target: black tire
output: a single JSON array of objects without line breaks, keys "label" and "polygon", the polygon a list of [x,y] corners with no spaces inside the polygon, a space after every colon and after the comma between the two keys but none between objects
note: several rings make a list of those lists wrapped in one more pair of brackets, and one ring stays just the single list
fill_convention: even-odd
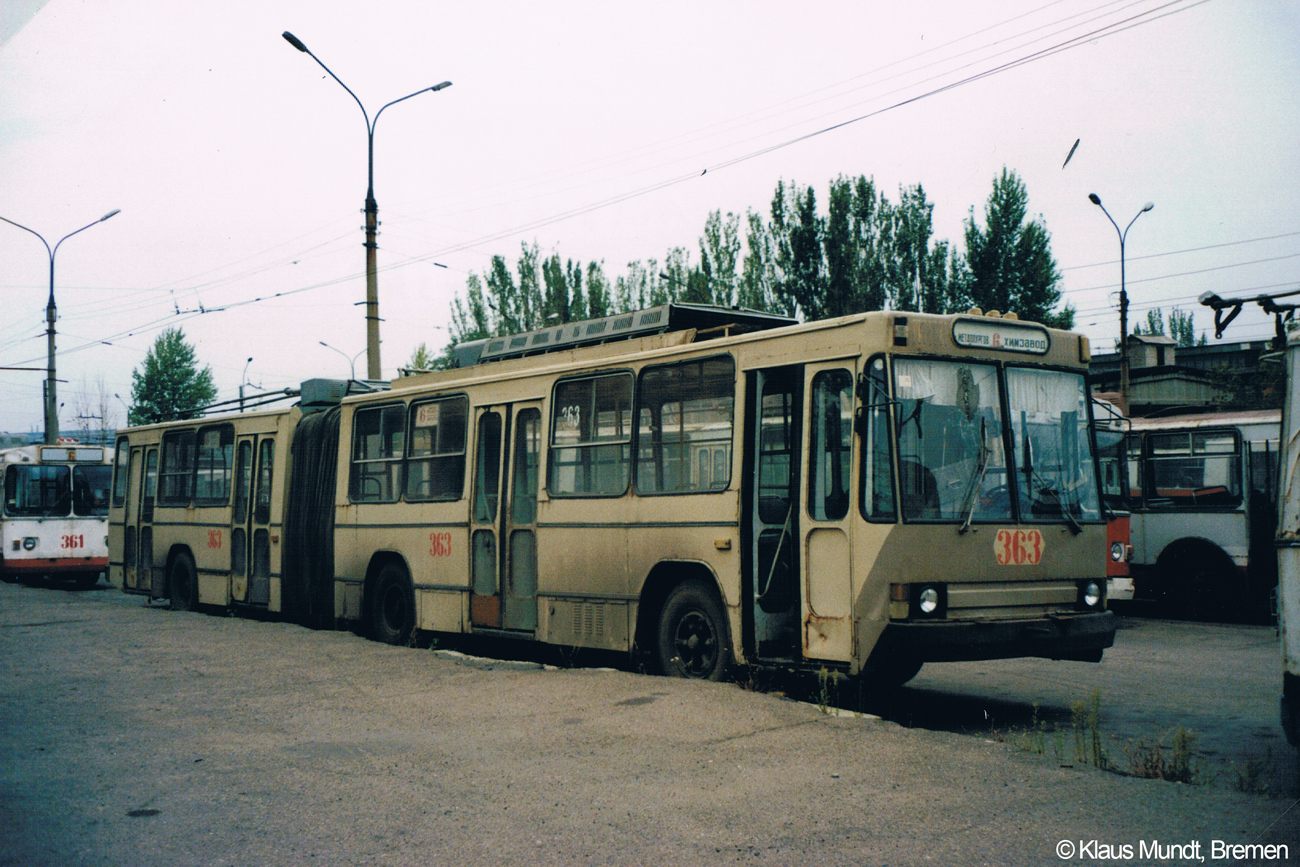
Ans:
[{"label": "black tire", "polygon": [[75,580],[75,586],[79,589],[84,590],[88,590],[92,589],[98,585],[100,577],[100,573],[96,572],[84,572],[76,575]]},{"label": "black tire", "polygon": [[1195,620],[1231,620],[1236,615],[1238,602],[1233,593],[1233,564],[1221,552],[1191,548],[1181,548],[1161,557],[1158,564],[1161,574],[1163,606],[1167,614],[1176,618]]},{"label": "black tire", "polygon": [[408,643],[414,629],[415,617],[415,605],[413,591],[409,577],[404,567],[395,563],[388,563],[381,568],[375,580],[371,594],[368,622],[371,636],[374,640],[391,645],[404,645]]},{"label": "black tire", "polygon": [[875,692],[895,689],[905,684],[918,674],[924,664],[921,660],[905,656],[891,656],[884,660],[869,660],[862,670],[860,677],[863,683],[869,691]]},{"label": "black tire", "polygon": [[187,553],[183,552],[176,555],[168,569],[168,594],[171,609],[177,611],[192,611],[198,608],[197,574],[193,558]]},{"label": "black tire", "polygon": [[732,656],[725,610],[713,589],[701,581],[688,581],[675,588],[668,597],[663,607],[659,623],[657,647],[661,672],[669,676],[715,681],[723,680],[731,666]]}]

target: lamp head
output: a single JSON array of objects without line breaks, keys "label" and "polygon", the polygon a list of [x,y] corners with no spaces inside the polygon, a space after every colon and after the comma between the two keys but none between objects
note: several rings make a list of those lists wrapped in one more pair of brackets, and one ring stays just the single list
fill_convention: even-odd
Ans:
[{"label": "lamp head", "polygon": [[308,52],[306,46],[291,33],[289,31],[285,31],[282,35],[284,39],[301,52]]},{"label": "lamp head", "polygon": [[1090,193],[1088,197],[1091,202],[1096,205],[1100,206],[1101,202],[1100,198],[1094,193]]},{"label": "lamp head", "polygon": [[448,87],[452,85],[452,81],[444,81],[440,83],[429,88],[430,91],[439,91]]},{"label": "lamp head", "polygon": [[1141,212],[1148,212],[1154,208],[1154,202],[1149,202],[1145,204]]},{"label": "lamp head", "polygon": [[120,209],[115,209],[100,218],[99,222],[102,222],[120,213]]}]

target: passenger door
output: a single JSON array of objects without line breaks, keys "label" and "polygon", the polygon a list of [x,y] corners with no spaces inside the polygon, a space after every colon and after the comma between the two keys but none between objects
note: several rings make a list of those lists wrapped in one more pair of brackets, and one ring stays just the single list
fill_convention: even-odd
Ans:
[{"label": "passenger door", "polygon": [[853,359],[807,366],[805,379],[809,405],[805,523],[801,535],[803,603],[802,607],[803,649],[807,658],[845,661],[851,657],[853,629],[852,616],[851,536],[853,473],[855,366]]},{"label": "passenger door", "polygon": [[240,436],[236,444],[235,487],[231,516],[230,547],[231,569],[231,595],[233,599],[255,605],[269,604],[270,566],[270,494],[275,462],[275,441],[272,437]]},{"label": "passenger door", "polygon": [[541,404],[531,403],[482,408],[478,412],[471,509],[471,621],[474,626],[533,632],[537,625],[537,565],[536,524],[541,446]]},{"label": "passenger door", "polygon": [[749,376],[750,397],[747,401],[747,452],[750,456],[746,486],[748,593],[754,657],[764,660],[795,660],[801,658],[799,622],[802,605],[800,589],[800,511],[803,398],[804,373],[802,365],[756,371]]}]

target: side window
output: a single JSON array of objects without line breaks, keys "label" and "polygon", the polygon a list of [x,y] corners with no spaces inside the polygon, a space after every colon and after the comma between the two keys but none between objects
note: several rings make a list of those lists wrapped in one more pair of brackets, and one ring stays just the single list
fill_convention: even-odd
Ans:
[{"label": "side window", "polygon": [[1241,466],[1239,441],[1234,430],[1147,435],[1150,446],[1149,465],[1154,495],[1160,507],[1235,507],[1242,503]]},{"label": "side window", "polygon": [[883,358],[874,358],[860,382],[858,396],[862,406],[856,422],[864,456],[861,462],[860,511],[865,519],[881,521],[895,521],[897,515],[895,501],[892,467],[892,441],[889,417],[890,402],[885,364]]},{"label": "side window", "polygon": [[123,437],[117,441],[114,465],[113,500],[113,506],[122,506],[126,498],[130,473],[130,442]]},{"label": "side window", "polygon": [[158,500],[161,505],[188,505],[193,498],[194,472],[195,468],[196,434],[194,430],[168,432],[163,436],[161,465],[158,474]]},{"label": "side window", "polygon": [[381,407],[360,409],[355,414],[350,481],[350,497],[353,502],[392,502],[397,500],[402,490],[402,461],[404,453],[405,419],[405,406],[398,404]]},{"label": "side window", "polygon": [[730,462],[725,457],[732,443],[735,394],[735,362],[728,356],[644,369],[638,391],[637,490],[639,494],[683,493],[725,489],[729,483]]},{"label": "side window", "polygon": [[468,401],[465,396],[411,404],[405,496],[408,501],[460,500],[464,482]]},{"label": "side window", "polygon": [[272,485],[274,474],[275,443],[273,439],[265,438],[259,443],[259,454],[257,472],[257,480],[254,499],[254,522],[260,524],[270,523]]},{"label": "side window", "polygon": [[632,375],[620,373],[559,382],[555,387],[549,458],[548,488],[551,494],[559,496],[616,496],[624,493],[628,485],[632,420]]},{"label": "side window", "polygon": [[227,426],[201,428],[198,432],[194,499],[197,505],[213,506],[228,504],[230,496],[233,458],[234,436],[233,426]]},{"label": "side window", "polygon": [[848,369],[821,371],[813,378],[809,459],[809,488],[808,503],[809,513],[815,520],[840,520],[847,514],[849,503],[849,482],[851,470],[853,409],[853,375]]}]

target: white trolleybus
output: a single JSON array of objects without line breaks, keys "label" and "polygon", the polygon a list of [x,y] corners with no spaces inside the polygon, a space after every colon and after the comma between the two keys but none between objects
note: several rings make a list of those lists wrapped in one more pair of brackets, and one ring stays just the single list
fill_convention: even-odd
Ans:
[{"label": "white trolleybus", "polygon": [[1125,468],[1129,490],[1127,508],[1131,514],[1132,570],[1138,596],[1155,600],[1172,613],[1195,617],[1266,617],[1277,578],[1274,545],[1280,414],[1279,410],[1255,410],[1166,417],[1134,418],[1126,442]]},{"label": "white trolleybus", "polygon": [[119,434],[111,515],[112,573],[126,592],[170,598],[173,607],[257,608],[317,626],[354,625],[386,643],[406,643],[414,630],[479,634],[633,653],[664,674],[719,680],[732,663],[822,667],[881,682],[903,683],[926,662],[1032,656],[1098,662],[1116,630],[1105,600],[1107,547],[1085,376],[1090,347],[1083,336],[1005,317],[877,312],[806,324],[750,312],[688,305],[667,306],[457,347],[458,368],[398,379],[384,392],[348,396],[319,411],[310,381],[296,409],[140,427]]},{"label": "white trolleybus", "polygon": [[29,445],[0,451],[4,490],[3,510],[0,514],[0,574],[7,580],[53,578],[74,580],[79,586],[92,587],[108,567],[108,495],[112,471],[106,448],[62,441],[54,445]]}]

